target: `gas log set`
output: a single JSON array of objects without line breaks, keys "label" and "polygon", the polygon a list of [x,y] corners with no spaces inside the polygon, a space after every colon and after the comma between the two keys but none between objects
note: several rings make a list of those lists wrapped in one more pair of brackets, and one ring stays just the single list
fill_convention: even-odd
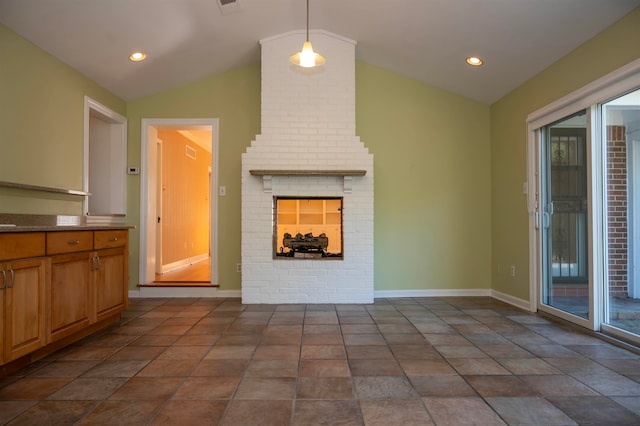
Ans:
[{"label": "gas log set", "polygon": [[[303,234],[298,233],[294,238],[290,233],[285,233],[280,251],[277,255],[287,257],[310,258],[315,258],[333,256],[326,251],[329,243],[328,238],[325,233],[315,236],[311,233]],[[285,247],[289,249],[289,251],[284,251]]]}]

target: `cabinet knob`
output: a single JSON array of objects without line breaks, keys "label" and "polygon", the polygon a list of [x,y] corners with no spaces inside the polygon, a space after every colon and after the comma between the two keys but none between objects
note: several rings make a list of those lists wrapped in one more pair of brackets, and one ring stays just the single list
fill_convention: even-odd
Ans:
[{"label": "cabinet knob", "polygon": [[80,241],[78,240],[72,240],[68,241],[68,244],[71,245],[76,245],[80,244]]},{"label": "cabinet knob", "polygon": [[118,238],[116,237],[112,237],[108,239],[108,241],[113,242],[118,241]]}]

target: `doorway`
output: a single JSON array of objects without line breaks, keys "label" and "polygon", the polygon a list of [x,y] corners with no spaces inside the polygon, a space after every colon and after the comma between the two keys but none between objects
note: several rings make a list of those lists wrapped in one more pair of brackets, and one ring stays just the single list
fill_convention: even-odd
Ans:
[{"label": "doorway", "polygon": [[142,119],[141,217],[140,248],[140,284],[146,286],[217,286],[217,199],[216,194],[218,171],[218,119]]}]

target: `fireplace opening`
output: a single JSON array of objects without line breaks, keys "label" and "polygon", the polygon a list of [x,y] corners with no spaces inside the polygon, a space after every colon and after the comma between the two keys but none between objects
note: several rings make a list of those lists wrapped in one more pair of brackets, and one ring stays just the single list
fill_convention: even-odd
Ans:
[{"label": "fireplace opening", "polygon": [[343,197],[285,197],[275,196],[273,204],[274,229],[273,238],[273,258],[278,259],[343,259],[343,240],[342,223]]}]

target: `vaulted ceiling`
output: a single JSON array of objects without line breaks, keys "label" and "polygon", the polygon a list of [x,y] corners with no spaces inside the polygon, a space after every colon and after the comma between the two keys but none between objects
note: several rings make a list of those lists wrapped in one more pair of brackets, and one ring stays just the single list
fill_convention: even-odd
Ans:
[{"label": "vaulted ceiling", "polygon": [[[487,104],[494,102],[640,5],[640,0],[310,0],[310,27],[335,33],[357,41],[356,54],[360,60]],[[237,0],[232,8],[221,7],[217,0],[0,0],[0,22],[125,100],[132,100],[261,60],[259,39],[291,31],[304,29],[306,24],[306,0]],[[148,56],[144,62],[134,63],[127,58],[133,50],[143,50]],[[477,69],[465,64],[465,58],[472,55],[481,56],[485,64]]]}]

